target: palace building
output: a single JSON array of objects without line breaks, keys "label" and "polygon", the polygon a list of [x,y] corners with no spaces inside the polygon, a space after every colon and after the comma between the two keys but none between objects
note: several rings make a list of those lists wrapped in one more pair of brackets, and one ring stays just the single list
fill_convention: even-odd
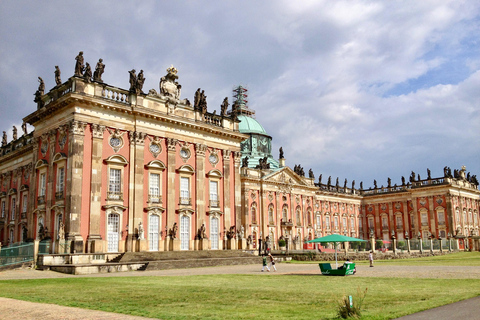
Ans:
[{"label": "palace building", "polygon": [[334,233],[367,239],[373,237],[383,240],[413,238],[458,239],[462,246],[465,238],[478,243],[480,195],[477,178],[467,173],[465,168],[453,172],[446,166],[443,177],[422,179],[412,174],[408,182],[392,186],[389,178],[387,187],[365,189],[336,183],[316,181],[311,170],[306,178],[300,165],[292,169],[286,165],[282,149],[278,160],[272,156],[271,138],[255,118],[255,112],[247,106],[246,89],[240,86],[234,89],[234,101],[230,110],[227,97],[221,105],[219,113],[208,111],[205,93],[199,89],[195,92],[193,104],[187,99],[182,99],[177,70],[171,66],[160,80],[159,91],[143,92],[143,72],[130,71],[130,88],[126,90],[106,84],[101,79],[104,66],[99,60],[94,74],[83,66],[83,55],[79,54],[74,76],[62,83],[58,76],[55,88],[45,93],[42,78],[35,99],[37,109],[22,120],[35,128],[29,134],[24,124],[21,137],[15,128],[10,142],[4,132],[0,155],[0,241],[4,246],[11,243],[37,240],[48,243],[50,253],[251,249],[256,249],[264,241],[270,248],[278,248],[278,239],[284,239],[291,249],[311,248],[305,240]]}]

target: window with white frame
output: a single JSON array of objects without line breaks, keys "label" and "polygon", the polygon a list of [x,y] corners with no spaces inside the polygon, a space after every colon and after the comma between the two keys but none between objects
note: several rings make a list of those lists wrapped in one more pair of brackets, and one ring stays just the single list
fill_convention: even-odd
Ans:
[{"label": "window with white frame", "polygon": [[428,213],[424,212],[422,213],[421,214],[421,225],[423,226],[427,226],[428,224]]},{"label": "window with white frame", "polygon": [[40,174],[39,183],[39,196],[44,197],[46,193],[46,173],[42,173]]},{"label": "window with white frame", "polygon": [[348,218],[344,217],[342,219],[343,228],[346,229],[347,227],[347,219]]},{"label": "window with white frame", "polygon": [[398,215],[397,214],[396,219],[397,228],[403,228],[402,216]]},{"label": "window with white frame", "polygon": [[3,218],[5,217],[6,207],[6,203],[3,199],[1,202],[1,208],[0,206],[1,213],[0,217]]},{"label": "window with white frame", "polygon": [[180,204],[190,205],[190,179],[187,177],[181,177],[180,180]]},{"label": "window with white frame", "polygon": [[274,224],[274,208],[271,204],[268,209],[268,212],[269,224],[272,225]]},{"label": "window with white frame", "polygon": [[57,173],[56,192],[59,193],[64,191],[65,172],[65,168],[63,167],[58,167],[57,172]]},{"label": "window with white frame", "polygon": [[316,227],[317,229],[321,229],[321,218],[318,214],[316,217]]},{"label": "window with white frame", "polygon": [[301,225],[301,212],[300,207],[297,207],[296,212],[296,225],[299,226]]},{"label": "window with white frame", "polygon": [[26,213],[27,211],[28,198],[28,194],[26,193],[23,194],[22,205],[22,213]]},{"label": "window with white frame", "polygon": [[284,223],[285,221],[285,224],[288,220],[287,215],[288,217],[288,207],[286,206],[284,206],[282,210],[282,217]]},{"label": "window with white frame", "polygon": [[374,228],[374,218],[375,217],[369,216],[367,220],[369,230],[375,229]]},{"label": "window with white frame", "polygon": [[11,202],[11,220],[15,220],[16,210],[16,198],[14,197],[12,197]]},{"label": "window with white frame", "polygon": [[149,176],[149,196],[150,202],[155,203],[160,203],[160,174],[156,173],[150,173]]},{"label": "window with white frame", "polygon": [[219,207],[218,194],[218,182],[216,181],[209,181],[210,197],[210,207]]},{"label": "window with white frame", "polygon": [[254,204],[252,204],[251,208],[250,212],[251,210],[251,222],[252,224],[256,224],[256,205]]},{"label": "window with white frame", "polygon": [[444,225],[445,223],[445,217],[444,210],[442,209],[441,209],[437,210],[438,225],[439,224]]},{"label": "window with white frame", "polygon": [[109,192],[112,194],[121,194],[121,169],[110,168],[109,187]]},{"label": "window with white frame", "polygon": [[382,219],[382,229],[386,230],[387,228],[388,230],[388,220],[386,216],[383,216]]},{"label": "window with white frame", "polygon": [[325,224],[327,229],[330,229],[330,218],[331,217],[327,216],[325,218]]},{"label": "window with white frame", "polygon": [[339,220],[337,216],[334,216],[334,228],[337,229],[338,229],[339,225]]},{"label": "window with white frame", "polygon": [[353,217],[351,217],[350,220],[350,228],[353,229],[355,228],[355,222]]}]

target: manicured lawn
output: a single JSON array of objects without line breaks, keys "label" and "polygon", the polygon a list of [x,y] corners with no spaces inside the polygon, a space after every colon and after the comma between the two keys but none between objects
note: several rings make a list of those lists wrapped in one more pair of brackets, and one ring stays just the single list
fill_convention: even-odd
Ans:
[{"label": "manicured lawn", "polygon": [[[16,299],[122,313],[164,319],[335,319],[338,300],[344,295],[356,295],[358,289],[363,290],[368,288],[363,310],[363,319],[389,319],[480,295],[480,279],[429,279],[407,278],[377,278],[356,276],[344,277],[329,277],[318,275],[290,275],[261,274],[257,275],[215,275],[193,276],[129,277],[44,279],[38,280],[6,280],[0,282],[0,296]],[[467,265],[479,262],[480,254],[463,253],[442,257],[424,258],[424,263],[430,264],[432,259],[438,259],[444,265]],[[395,264],[411,263],[416,266],[418,262],[410,259],[384,262]]]}]

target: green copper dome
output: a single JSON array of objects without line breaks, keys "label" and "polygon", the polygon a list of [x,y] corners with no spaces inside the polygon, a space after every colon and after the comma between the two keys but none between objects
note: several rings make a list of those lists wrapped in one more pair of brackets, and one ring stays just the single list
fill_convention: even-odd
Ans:
[{"label": "green copper dome", "polygon": [[239,124],[239,131],[242,133],[255,133],[260,134],[267,135],[266,131],[265,130],[259,122],[252,118],[244,115],[239,115],[237,119],[241,121]]}]

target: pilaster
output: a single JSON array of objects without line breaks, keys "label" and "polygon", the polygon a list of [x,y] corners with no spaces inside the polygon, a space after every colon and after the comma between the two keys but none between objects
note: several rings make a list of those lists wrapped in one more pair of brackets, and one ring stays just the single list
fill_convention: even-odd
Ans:
[{"label": "pilaster", "polygon": [[91,126],[92,132],[92,146],[90,190],[91,190],[90,201],[89,228],[88,243],[87,250],[90,252],[103,252],[104,250],[102,240],[100,233],[101,217],[101,200],[102,168],[103,137],[105,129],[105,126],[94,124]]},{"label": "pilaster", "polygon": [[239,216],[242,210],[241,186],[240,172],[241,158],[241,152],[237,151],[236,150],[233,154],[234,158],[234,184],[235,188],[234,193],[235,194],[234,205],[235,210],[234,213],[233,213],[238,224],[241,224],[242,217],[240,216]]},{"label": "pilaster", "polygon": [[195,222],[194,224],[192,220],[192,231],[195,233],[199,228],[203,224],[207,225],[206,222],[206,200],[205,181],[206,177],[205,166],[205,159],[207,148],[205,144],[195,143],[196,159],[196,176],[195,174],[196,182],[196,198],[195,202],[196,207]]},{"label": "pilaster", "polygon": [[69,125],[69,136],[68,149],[69,158],[67,162],[67,184],[65,212],[69,217],[66,221],[66,239],[73,241],[71,248],[75,253],[83,253],[83,240],[81,236],[81,206],[82,184],[83,171],[84,139],[86,123],[74,120]]},{"label": "pilaster", "polygon": [[168,229],[171,228],[176,221],[175,216],[175,212],[177,195],[177,191],[175,187],[176,169],[176,145],[178,141],[177,139],[167,138],[167,175],[167,188],[168,192],[166,209],[167,207],[167,216],[166,225]]},{"label": "pilaster", "polygon": [[[224,186],[223,184],[224,194],[224,218],[225,224],[230,225],[232,220],[231,204],[233,199],[229,198],[231,193],[230,190],[231,181],[230,166],[230,159],[231,159],[229,150],[223,150],[223,162],[224,166],[223,171],[223,178]],[[241,219],[238,219],[235,223],[237,227],[237,230],[239,230],[241,225]]]}]

